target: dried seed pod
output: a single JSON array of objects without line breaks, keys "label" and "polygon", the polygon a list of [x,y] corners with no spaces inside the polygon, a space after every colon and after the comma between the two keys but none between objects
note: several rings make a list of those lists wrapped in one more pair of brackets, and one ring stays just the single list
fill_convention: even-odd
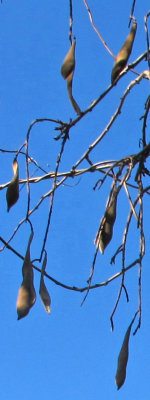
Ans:
[{"label": "dried seed pod", "polygon": [[75,39],[72,43],[71,47],[63,62],[61,69],[61,73],[65,80],[66,78],[67,82],[67,87],[69,98],[74,109],[79,116],[81,113],[81,111],[72,94],[72,88],[73,76],[75,68],[75,47],[76,43]]},{"label": "dried seed pod", "polygon": [[44,306],[47,313],[50,314],[51,312],[50,307],[51,303],[51,299],[48,291],[46,287],[44,282],[44,278],[43,274],[45,270],[47,262],[47,255],[45,252],[45,255],[42,267],[41,274],[40,285],[39,292],[41,300]]},{"label": "dried seed pod", "polygon": [[14,176],[10,183],[7,189],[6,195],[7,205],[7,211],[16,203],[19,197],[19,168],[18,163],[16,159],[14,159],[13,164],[13,172]]},{"label": "dried seed pod", "polygon": [[106,209],[104,216],[101,221],[100,228],[98,231],[95,241],[95,243],[99,248],[100,252],[103,254],[105,249],[110,242],[112,238],[113,234],[113,228],[116,218],[117,197],[117,195],[118,194],[114,195],[110,204]]},{"label": "dried seed pod", "polygon": [[136,21],[134,21],[130,32],[125,42],[117,56],[117,57],[114,64],[111,76],[111,79],[112,85],[120,73],[125,67],[127,63],[132,50],[132,47],[134,42],[135,34],[136,36],[137,25]]},{"label": "dried seed pod", "polygon": [[34,304],[36,300],[36,294],[33,282],[33,271],[32,264],[30,258],[30,247],[33,236],[32,232],[29,239],[29,240],[25,257],[22,269],[23,281],[19,290],[17,301],[17,307],[18,319],[20,319],[24,317],[29,313],[30,309]]},{"label": "dried seed pod", "polygon": [[22,283],[22,284],[19,290],[17,301],[17,306],[18,320],[26,316],[29,312],[31,307],[34,305],[35,301],[35,292],[29,285]]},{"label": "dried seed pod", "polygon": [[65,80],[66,79],[67,79],[71,73],[72,74],[73,74],[75,67],[75,48],[76,42],[75,39],[72,43],[71,47],[63,62],[61,69],[61,73]]},{"label": "dried seed pod", "polygon": [[132,324],[133,323],[131,323],[128,328],[125,335],[124,339],[119,355],[118,359],[118,363],[116,375],[115,379],[116,381],[117,388],[120,389],[120,388],[124,383],[126,376],[126,369],[128,360],[129,350],[129,341]]}]

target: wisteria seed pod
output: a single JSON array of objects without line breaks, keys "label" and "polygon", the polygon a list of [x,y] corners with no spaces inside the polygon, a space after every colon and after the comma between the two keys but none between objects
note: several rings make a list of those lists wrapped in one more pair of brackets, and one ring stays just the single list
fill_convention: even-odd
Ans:
[{"label": "wisteria seed pod", "polygon": [[134,21],[130,32],[125,42],[117,56],[112,70],[111,79],[112,85],[120,73],[125,67],[127,63],[132,50],[132,48],[134,41],[136,33],[137,28],[137,24],[136,21]]},{"label": "wisteria seed pod", "polygon": [[41,300],[44,306],[47,313],[50,314],[51,312],[50,307],[51,303],[51,299],[48,291],[45,285],[43,276],[41,273],[40,287],[39,292]]},{"label": "wisteria seed pod", "polygon": [[6,195],[7,205],[7,211],[9,211],[12,206],[16,203],[19,197],[19,168],[17,160],[15,159],[13,162],[13,172],[14,176],[9,185],[7,189]]},{"label": "wisteria seed pod", "polygon": [[132,324],[130,324],[130,325],[126,332],[124,339],[119,355],[118,359],[118,363],[116,375],[115,379],[116,381],[117,388],[120,389],[120,388],[124,383],[126,376],[126,371],[128,359],[129,351],[129,341],[131,329]]},{"label": "wisteria seed pod", "polygon": [[44,306],[47,313],[50,314],[51,312],[50,307],[51,303],[51,299],[48,291],[45,284],[44,279],[44,273],[46,268],[47,262],[47,253],[45,250],[45,254],[42,266],[41,274],[40,285],[39,292],[41,300]]},{"label": "wisteria seed pod", "polygon": [[73,73],[75,68],[75,48],[76,42],[75,39],[72,43],[71,47],[64,60],[61,68],[61,73],[64,78],[65,79],[66,79],[70,76],[69,75]]},{"label": "wisteria seed pod", "polygon": [[28,314],[30,309],[34,304],[36,300],[36,294],[33,281],[34,277],[32,265],[30,258],[30,247],[33,236],[32,232],[29,238],[27,249],[22,268],[23,281],[19,290],[17,302],[17,307],[18,319],[22,318]]},{"label": "wisteria seed pod", "polygon": [[103,254],[105,249],[110,242],[112,238],[113,234],[113,228],[116,218],[116,213],[117,199],[117,195],[112,201],[110,205],[106,210],[104,217],[104,220],[102,220],[102,228],[100,231],[99,237],[98,237],[96,241],[102,254]]},{"label": "wisteria seed pod", "polygon": [[16,307],[17,307],[18,320],[24,317],[29,313],[30,309],[34,304],[36,299],[36,295],[34,289],[30,285],[28,286],[23,282],[19,290]]}]

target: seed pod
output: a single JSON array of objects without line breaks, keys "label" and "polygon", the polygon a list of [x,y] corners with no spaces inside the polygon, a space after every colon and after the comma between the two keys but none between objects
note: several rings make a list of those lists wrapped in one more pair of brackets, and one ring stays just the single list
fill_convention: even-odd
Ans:
[{"label": "seed pod", "polygon": [[75,68],[75,47],[76,43],[75,39],[72,43],[71,47],[63,62],[61,69],[61,73],[65,80],[66,78],[67,82],[67,87],[69,98],[74,109],[79,116],[81,113],[80,107],[79,107],[74,98],[72,94],[72,88],[73,76]]},{"label": "seed pod", "polygon": [[61,69],[61,73],[65,80],[66,79],[67,79],[71,73],[72,74],[73,74],[75,67],[75,48],[76,42],[75,39],[72,43],[71,47],[63,62]]},{"label": "seed pod", "polygon": [[134,21],[130,32],[125,42],[117,56],[117,57],[114,64],[111,76],[111,79],[112,85],[120,73],[125,67],[127,63],[132,50],[132,47],[134,42],[135,34],[136,36],[137,25],[136,21]]},{"label": "seed pod", "polygon": [[124,339],[119,355],[118,359],[118,363],[116,375],[115,379],[116,381],[117,388],[120,389],[120,388],[124,383],[126,376],[126,369],[128,360],[129,350],[129,341],[132,324],[133,323],[131,323],[128,328],[126,333]]},{"label": "seed pod", "polygon": [[111,240],[113,235],[113,228],[116,218],[117,197],[117,195],[116,194],[115,197],[114,195],[110,204],[106,209],[104,216],[101,221],[100,228],[98,231],[95,241],[95,243],[99,248],[100,252],[103,254],[105,249]]},{"label": "seed pod", "polygon": [[45,270],[47,262],[47,255],[45,252],[45,255],[43,263],[41,272],[40,287],[39,292],[41,299],[42,302],[44,306],[47,313],[50,314],[51,312],[50,307],[51,303],[51,299],[48,291],[46,287],[44,282],[44,278],[43,274]]},{"label": "seed pod", "polygon": [[18,320],[26,316],[29,312],[31,307],[34,305],[35,301],[35,291],[33,291],[31,287],[26,284],[22,283],[22,284],[19,290],[17,301],[17,306]]},{"label": "seed pod", "polygon": [[36,300],[36,294],[33,282],[33,271],[32,264],[30,258],[30,247],[33,236],[32,232],[29,239],[29,240],[25,257],[22,269],[23,281],[19,290],[17,301],[17,306],[18,320],[24,317],[29,313],[30,309],[34,304]]},{"label": "seed pod", "polygon": [[19,168],[18,163],[16,159],[14,159],[13,164],[13,170],[14,176],[9,185],[7,189],[6,195],[7,205],[7,211],[16,203],[19,197]]}]

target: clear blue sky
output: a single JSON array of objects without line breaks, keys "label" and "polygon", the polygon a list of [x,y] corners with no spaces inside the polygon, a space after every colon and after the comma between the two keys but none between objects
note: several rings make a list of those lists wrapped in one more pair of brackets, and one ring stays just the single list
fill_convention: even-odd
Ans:
[{"label": "clear blue sky", "polygon": [[[91,291],[84,305],[80,307],[83,294],[65,290],[45,278],[46,284],[52,298],[51,315],[46,315],[38,294],[39,288],[40,274],[35,271],[35,285],[37,293],[37,301],[27,317],[17,322],[16,301],[19,287],[22,280],[22,261],[8,250],[1,252],[1,288],[0,292],[1,314],[0,349],[1,366],[0,381],[1,400],[35,400],[74,400],[123,399],[149,400],[150,359],[149,346],[150,317],[149,262],[149,235],[146,243],[147,253],[143,263],[142,298],[142,325],[136,336],[131,335],[130,350],[126,383],[117,393],[115,378],[118,354],[126,330],[138,306],[138,266],[126,275],[126,283],[130,299],[128,304],[123,294],[114,318],[115,330],[111,332],[109,318],[115,303],[120,285],[119,279],[106,287]],[[0,111],[1,149],[16,150],[24,143],[29,125],[36,118],[49,118],[60,119],[67,122],[77,117],[68,99],[66,84],[60,73],[61,64],[69,48],[68,33],[69,11],[69,2],[46,1],[4,0],[0,7]],[[52,222],[46,247],[48,254],[47,272],[61,282],[81,287],[86,286],[94,253],[94,238],[104,210],[111,182],[107,182],[101,191],[93,191],[93,187],[100,175],[90,174],[78,179],[68,181],[68,186],[61,187],[56,194]],[[77,40],[76,51],[76,69],[74,77],[74,96],[83,110],[109,86],[113,61],[91,26],[87,11],[82,0],[73,2],[74,21],[73,30]],[[142,135],[142,122],[138,120],[144,113],[144,105],[149,93],[149,81],[143,80],[140,85],[134,88],[125,103],[123,111],[106,137],[92,154],[92,161],[117,159],[139,151],[139,141]],[[122,78],[104,100],[71,131],[59,171],[68,171],[101,132],[115,111],[127,86],[134,76],[131,72]],[[128,24],[132,1],[125,2],[102,0],[88,1],[96,26],[113,52],[117,54],[128,33]],[[54,142],[55,124],[44,123],[34,127],[31,134],[29,152],[46,171],[54,171],[60,142]],[[99,254],[93,282],[101,282],[119,271],[121,267],[121,258],[118,257],[115,265],[110,265],[110,259],[120,242],[129,209],[129,202],[123,190],[119,199],[117,219],[113,240],[103,256]],[[18,202],[7,214],[6,205],[6,189],[0,192],[1,236],[7,240],[19,222],[24,216],[27,204],[26,187],[22,188]],[[130,62],[147,49],[144,28],[144,16],[149,10],[149,0],[141,1],[137,0],[135,10],[138,28],[134,46]],[[46,225],[49,201],[47,199],[32,218],[35,233],[31,251],[32,259],[39,257]],[[24,224],[10,244],[24,256],[30,232],[29,226]],[[13,155],[0,152],[1,172],[1,185],[11,179]],[[133,220],[128,245],[127,265],[138,256],[139,249],[133,235],[136,231],[136,221]],[[41,195],[50,189],[52,183],[48,181],[38,185],[31,185],[32,207],[36,205]],[[145,201],[145,228],[147,233],[149,226],[149,203]],[[25,159],[20,155],[19,162],[21,179],[25,178]],[[136,68],[138,72],[148,68],[145,61]],[[39,171],[35,171],[35,167],[31,167],[31,174],[40,175]]]}]

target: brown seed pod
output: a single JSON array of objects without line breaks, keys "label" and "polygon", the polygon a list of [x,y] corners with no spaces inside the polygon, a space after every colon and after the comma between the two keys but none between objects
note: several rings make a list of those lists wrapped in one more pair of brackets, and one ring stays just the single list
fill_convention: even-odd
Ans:
[{"label": "brown seed pod", "polygon": [[116,218],[117,197],[117,196],[116,194],[115,197],[114,195],[110,204],[106,209],[104,216],[101,221],[100,228],[98,231],[95,241],[95,243],[99,248],[100,252],[103,254],[105,249],[110,242],[112,238],[113,234],[113,228]]},{"label": "brown seed pod", "polygon": [[63,62],[61,69],[61,73],[65,80],[66,78],[67,82],[67,87],[69,98],[74,109],[79,116],[81,113],[80,107],[79,107],[74,98],[72,92],[73,74],[74,74],[75,66],[75,47],[76,43],[75,39],[72,43],[71,47]]},{"label": "brown seed pod", "polygon": [[17,307],[18,319],[20,319],[27,315],[29,313],[30,309],[34,304],[36,300],[36,294],[33,282],[33,277],[34,279],[32,264],[30,258],[30,247],[33,236],[32,232],[29,239],[29,240],[25,257],[22,269],[23,281],[19,290],[17,301]]},{"label": "brown seed pod", "polygon": [[130,32],[125,42],[117,56],[112,70],[111,79],[112,85],[120,73],[125,67],[127,63],[132,50],[132,48],[134,41],[136,33],[137,28],[137,24],[136,21],[134,21]]},{"label": "brown seed pod", "polygon": [[128,328],[125,335],[124,339],[119,355],[118,359],[118,363],[116,375],[115,379],[116,381],[117,388],[120,389],[120,388],[124,383],[126,376],[126,369],[128,360],[129,350],[129,341],[132,324],[133,323],[131,323]]},{"label": "brown seed pod", "polygon": [[17,306],[18,320],[24,317],[29,313],[30,309],[34,304],[35,302],[35,292],[32,288],[31,285],[27,285],[27,281],[26,283],[22,282],[22,284],[19,290],[17,301]]},{"label": "brown seed pod", "polygon": [[6,195],[7,205],[7,211],[16,203],[19,197],[19,168],[18,163],[16,159],[14,159],[13,164],[13,172],[14,176],[10,183],[7,189]]},{"label": "brown seed pod", "polygon": [[72,74],[73,74],[75,67],[75,48],[76,42],[75,39],[72,43],[71,47],[64,60],[61,68],[61,73],[65,80],[66,79],[67,79],[71,73]]},{"label": "brown seed pod", "polygon": [[50,306],[51,304],[51,299],[48,291],[46,287],[44,282],[44,278],[43,274],[45,270],[47,262],[47,255],[45,252],[45,255],[42,267],[41,274],[40,285],[39,292],[41,300],[44,306],[47,313],[50,314],[51,312]]}]

